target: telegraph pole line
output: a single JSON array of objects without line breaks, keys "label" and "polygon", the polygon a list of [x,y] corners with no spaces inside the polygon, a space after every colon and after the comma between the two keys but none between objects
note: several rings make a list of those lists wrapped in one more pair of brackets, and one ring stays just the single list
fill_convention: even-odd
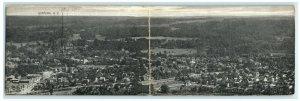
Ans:
[{"label": "telegraph pole line", "polygon": [[63,10],[61,11],[62,15],[61,20],[62,22],[61,23],[62,27],[61,25],[62,29],[61,34],[61,45],[64,50],[63,42],[63,38],[64,34],[63,36],[64,32],[64,19]]},{"label": "telegraph pole line", "polygon": [[149,72],[148,76],[149,80],[149,91],[150,97],[152,94],[152,89],[151,85],[152,87],[151,83],[152,85],[152,80],[151,76],[152,72],[151,67],[151,23],[150,12],[150,8],[148,8],[148,56],[149,64],[148,62],[149,66],[149,70],[148,68]]}]

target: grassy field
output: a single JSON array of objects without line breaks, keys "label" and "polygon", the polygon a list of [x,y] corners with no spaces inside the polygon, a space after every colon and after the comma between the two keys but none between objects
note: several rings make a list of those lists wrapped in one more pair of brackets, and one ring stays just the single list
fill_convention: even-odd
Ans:
[{"label": "grassy field", "polygon": [[197,50],[195,49],[172,49],[158,48],[153,48],[155,49],[151,49],[151,52],[155,54],[161,53],[165,53],[169,55],[183,55],[196,54],[197,52]]},{"label": "grassy field", "polygon": [[183,82],[179,81],[175,81],[175,78],[169,78],[167,79],[153,80],[151,81],[154,86],[154,89],[157,91],[160,89],[161,85],[165,84],[169,86],[170,90],[176,90],[180,88],[180,86],[184,84]]}]

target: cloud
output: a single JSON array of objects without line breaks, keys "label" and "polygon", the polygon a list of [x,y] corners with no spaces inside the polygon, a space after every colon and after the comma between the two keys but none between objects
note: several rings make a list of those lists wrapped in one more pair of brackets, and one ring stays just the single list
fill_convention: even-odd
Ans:
[{"label": "cloud", "polygon": [[[294,16],[294,6],[81,6],[77,6],[48,5],[8,5],[6,9],[6,15],[11,16],[61,16],[62,11],[65,16],[128,16],[141,17],[145,17],[149,15],[155,17],[173,17],[196,16]],[[53,12],[57,12],[54,15]]]}]

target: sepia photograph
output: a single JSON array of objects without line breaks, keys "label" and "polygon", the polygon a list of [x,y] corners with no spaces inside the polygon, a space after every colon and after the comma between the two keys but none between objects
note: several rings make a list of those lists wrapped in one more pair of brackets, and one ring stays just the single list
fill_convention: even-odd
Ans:
[{"label": "sepia photograph", "polygon": [[238,95],[242,96],[257,95],[293,95],[295,91],[295,10],[294,5],[252,6],[133,6],[74,5],[51,5],[13,4],[5,6],[5,61],[4,94],[17,96],[22,95],[35,95],[104,96],[231,96]]}]

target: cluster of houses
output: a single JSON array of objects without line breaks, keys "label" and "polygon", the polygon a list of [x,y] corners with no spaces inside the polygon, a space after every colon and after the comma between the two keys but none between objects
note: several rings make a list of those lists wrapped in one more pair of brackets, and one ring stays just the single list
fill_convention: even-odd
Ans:
[{"label": "cluster of houses", "polygon": [[5,90],[6,94],[26,94],[30,92],[41,79],[43,77],[39,74],[27,74],[27,76],[22,77],[20,76],[16,77],[13,75],[9,75],[11,76],[6,77],[5,83],[6,87],[5,85]]},{"label": "cluster of houses", "polygon": [[[212,88],[220,89],[224,89],[218,92],[223,92],[234,89],[239,89],[246,92],[254,89],[258,89],[261,91],[267,91],[264,89],[276,89],[287,88],[280,92],[285,92],[285,94],[291,93],[294,88],[294,73],[292,69],[293,67],[293,62],[291,58],[283,54],[276,55],[272,54],[270,55],[261,55],[250,57],[197,57],[175,56],[171,56],[166,58],[158,57],[156,60],[160,61],[153,66],[154,71],[162,71],[159,73],[155,73],[164,76],[169,76],[169,78],[175,77],[175,80],[183,82],[183,86],[189,88],[190,90],[193,89],[189,86],[199,86],[211,88],[211,90],[215,90]],[[237,92],[230,92],[233,93],[239,93]],[[159,77],[155,79],[160,79]]]}]

